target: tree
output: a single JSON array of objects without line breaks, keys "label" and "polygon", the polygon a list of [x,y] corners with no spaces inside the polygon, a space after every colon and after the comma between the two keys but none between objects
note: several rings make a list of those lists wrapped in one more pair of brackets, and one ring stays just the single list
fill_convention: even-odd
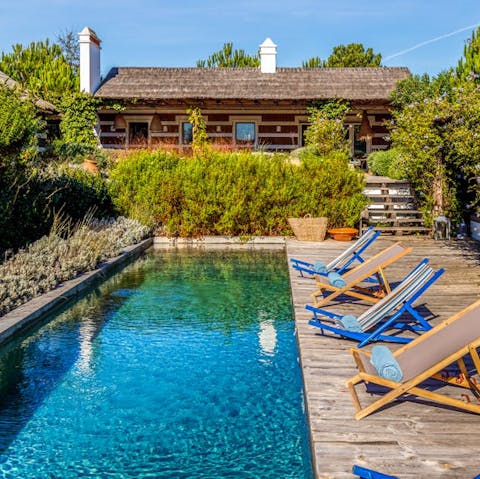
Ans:
[{"label": "tree", "polygon": [[196,64],[199,67],[206,67],[210,68],[217,67],[256,67],[260,66],[260,62],[259,55],[247,55],[243,49],[239,50],[233,50],[233,43],[229,42],[224,44],[223,48],[209,56],[206,60],[198,60]]},{"label": "tree", "polygon": [[347,45],[339,45],[334,47],[331,54],[326,61],[322,62],[324,67],[377,67],[381,66],[382,54],[374,54],[373,49],[369,47],[366,51],[363,44],[355,43],[351,43]]},{"label": "tree", "polygon": [[450,97],[453,93],[456,83],[452,70],[448,70],[439,73],[437,77],[430,78],[428,74],[419,75],[417,74],[399,81],[396,86],[395,90],[391,91],[390,98],[393,105],[398,108],[402,108],[408,105],[416,102],[420,102],[426,99],[432,99],[446,96]]},{"label": "tree", "polygon": [[347,103],[343,101],[335,101],[329,102],[319,107],[313,107],[309,109],[309,121],[310,125],[305,134],[306,145],[312,147],[320,155],[326,155],[334,151],[348,151],[348,144],[343,127],[345,114],[349,107]]},{"label": "tree", "polygon": [[307,60],[302,62],[302,67],[305,68],[318,68],[322,67],[322,60],[317,56],[318,57],[313,57]]},{"label": "tree", "polygon": [[21,87],[27,90],[32,94],[57,104],[63,93],[78,91],[79,87],[79,77],[63,55],[61,47],[56,44],[50,44],[48,39],[44,42],[33,42],[27,47],[17,44],[13,46],[11,53],[2,53],[0,61],[0,70],[19,83]]},{"label": "tree", "polygon": [[76,34],[71,30],[66,30],[62,33],[57,35],[56,39],[62,51],[64,57],[67,62],[72,68],[76,76],[79,74],[80,56],[80,52],[79,43]]},{"label": "tree", "polygon": [[456,70],[457,77],[461,80],[466,80],[469,76],[478,82],[480,82],[480,26],[476,32],[472,32],[471,38],[467,40],[464,49],[463,57],[459,61]]},{"label": "tree", "polygon": [[400,151],[405,173],[419,194],[428,220],[440,214],[446,214],[454,220],[459,221],[466,204],[474,205],[479,203],[480,197],[476,178],[480,175],[478,160],[480,153],[480,92],[472,80],[452,90],[451,98],[445,95],[434,98],[426,98],[422,101],[411,103],[393,113],[394,122],[390,132],[393,146]]},{"label": "tree", "polygon": [[41,130],[43,126],[43,122],[38,116],[34,102],[30,99],[25,97],[17,90],[6,86],[0,85],[0,170],[8,165],[10,161],[16,162],[18,158],[23,159],[36,155],[37,135]]}]

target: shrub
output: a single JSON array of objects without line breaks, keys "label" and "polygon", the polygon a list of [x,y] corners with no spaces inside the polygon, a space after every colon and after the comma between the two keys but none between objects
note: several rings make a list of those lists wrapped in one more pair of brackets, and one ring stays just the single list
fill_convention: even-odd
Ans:
[{"label": "shrub", "polygon": [[137,243],[148,234],[148,229],[137,222],[123,218],[98,221],[88,218],[71,229],[69,222],[60,221],[55,223],[50,234],[41,238],[26,249],[21,251],[13,258],[0,266],[0,316],[14,308],[54,288],[57,284],[74,278],[80,273],[94,269],[104,260],[120,254],[122,248],[130,244]]},{"label": "shrub", "polygon": [[38,116],[35,105],[30,99],[22,98],[21,94],[12,88],[5,86],[0,82],[0,171],[10,163],[11,157],[20,157],[31,156],[36,153],[37,139],[37,134],[42,128],[44,123]]},{"label": "shrub", "polygon": [[15,249],[35,240],[48,233],[51,227],[55,213],[61,212],[76,221],[84,217],[87,212],[94,208],[96,217],[110,216],[114,213],[106,181],[98,175],[93,175],[79,168],[59,167],[50,166],[42,169],[13,169],[6,171],[0,177],[0,251],[12,248]]},{"label": "shrub", "polygon": [[375,175],[388,177],[396,179],[401,179],[405,178],[405,172],[402,167],[401,154],[398,149],[392,148],[392,149],[373,152],[368,156],[367,161],[369,170]]},{"label": "shrub", "polygon": [[343,226],[352,225],[357,221],[366,201],[362,194],[363,176],[349,169],[347,155],[338,152],[322,157],[306,153],[296,164],[286,155],[278,154],[270,155],[247,152],[223,153],[211,151],[201,156],[183,158],[171,153],[144,150],[129,153],[115,165],[110,173],[113,202],[120,212],[155,227],[162,226],[169,235],[194,236],[214,234],[223,235],[278,235],[291,233],[287,220],[289,216],[327,216],[331,226]]},{"label": "shrub", "polygon": [[478,159],[480,155],[480,91],[475,81],[461,83],[461,87],[455,88],[447,95],[436,98],[426,98],[420,102],[414,102],[401,109],[393,112],[393,124],[390,130],[390,135],[395,146],[401,153],[407,176],[420,198],[425,220],[431,223],[435,217],[441,214],[448,216],[453,222],[460,222],[467,205],[471,207],[480,204],[480,190],[477,183],[478,171]]}]

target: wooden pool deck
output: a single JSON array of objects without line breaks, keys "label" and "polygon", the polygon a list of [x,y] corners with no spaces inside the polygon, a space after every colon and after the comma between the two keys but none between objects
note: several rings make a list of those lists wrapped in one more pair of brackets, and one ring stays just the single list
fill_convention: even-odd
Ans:
[{"label": "wooden pool deck", "polygon": [[[306,303],[311,303],[310,294],[315,288],[314,280],[300,277],[288,261],[306,400],[309,418],[316,479],[352,479],[351,468],[355,464],[397,476],[401,479],[426,478],[472,479],[480,473],[480,416],[429,404],[409,401],[400,401],[359,421],[355,421],[353,402],[344,382],[357,373],[349,349],[357,344],[350,341],[319,335],[320,330],[307,324],[311,316],[304,308]],[[445,267],[446,273],[416,302],[433,315],[432,324],[436,324],[480,298],[480,248],[476,243],[464,241],[438,242],[429,239],[405,237],[380,237],[364,256],[375,253],[398,240],[409,246],[413,246],[413,252],[386,269],[389,281],[398,281],[424,257],[430,258],[430,264],[435,268]],[[288,240],[287,245],[287,256],[307,260],[331,260],[350,244],[330,240],[320,243],[311,243]],[[358,314],[368,306],[365,302],[353,304],[334,304],[330,309],[343,313]],[[447,386],[441,391],[459,399],[464,390]],[[373,400],[360,384],[358,390],[362,404]]]}]

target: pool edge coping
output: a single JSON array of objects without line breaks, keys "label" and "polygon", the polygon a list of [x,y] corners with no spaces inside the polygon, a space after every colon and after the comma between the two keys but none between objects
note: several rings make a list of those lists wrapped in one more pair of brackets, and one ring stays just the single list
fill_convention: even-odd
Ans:
[{"label": "pool edge coping", "polygon": [[305,413],[305,418],[306,422],[310,453],[310,457],[312,473],[312,479],[321,479],[318,473],[318,468],[317,458],[315,453],[314,442],[312,432],[312,419],[308,399],[305,375],[304,373],[306,368],[301,352],[302,348],[302,343],[299,334],[298,325],[298,321],[294,299],[294,285],[292,279],[292,271],[290,267],[289,254],[288,247],[290,243],[286,240],[285,249],[286,266],[288,270],[289,291],[291,300],[292,317],[294,322],[294,327],[298,358],[298,362],[300,367],[300,372],[302,385],[303,405]]},{"label": "pool edge coping", "polygon": [[14,309],[0,318],[0,345],[8,341],[20,331],[34,324],[42,319],[58,307],[62,305],[82,292],[94,283],[104,278],[115,268],[137,257],[153,244],[153,238],[151,237],[136,244],[125,247],[120,255],[109,259],[102,263],[99,268],[82,274],[73,279],[61,283],[52,290],[32,299],[20,306]]},{"label": "pool edge coping", "polygon": [[196,238],[190,237],[186,238],[180,237],[154,236],[153,241],[154,246],[182,246],[223,245],[247,245],[251,246],[266,245],[286,245],[289,236],[247,236],[243,237],[239,236],[222,236],[206,235]]}]

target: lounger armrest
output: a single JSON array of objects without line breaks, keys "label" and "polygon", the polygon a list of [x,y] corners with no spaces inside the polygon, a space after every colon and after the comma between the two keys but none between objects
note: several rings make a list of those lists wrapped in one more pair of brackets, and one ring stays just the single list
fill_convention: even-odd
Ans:
[{"label": "lounger armrest", "polygon": [[313,263],[312,263],[305,261],[294,258],[290,258],[290,262],[291,262],[298,265],[310,267],[313,267]]}]

